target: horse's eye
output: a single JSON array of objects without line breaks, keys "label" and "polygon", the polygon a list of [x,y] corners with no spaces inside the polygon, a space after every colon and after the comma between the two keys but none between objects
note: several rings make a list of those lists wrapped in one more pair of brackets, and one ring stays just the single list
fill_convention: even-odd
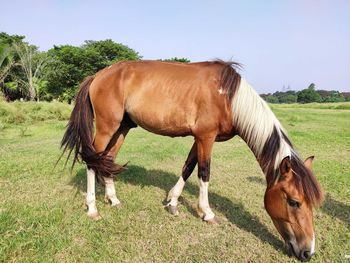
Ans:
[{"label": "horse's eye", "polygon": [[288,198],[287,201],[290,206],[295,208],[299,208],[300,207],[300,203],[298,201],[291,199]]}]

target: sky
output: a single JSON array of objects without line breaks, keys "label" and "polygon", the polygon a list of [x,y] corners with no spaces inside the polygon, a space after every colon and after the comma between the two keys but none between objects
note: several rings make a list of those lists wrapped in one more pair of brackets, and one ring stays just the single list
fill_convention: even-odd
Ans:
[{"label": "sky", "polygon": [[56,45],[82,45],[85,40],[98,40],[111,39],[116,42],[124,44],[137,51],[145,59],[162,59],[174,57],[184,57],[194,61],[204,61],[218,59],[228,60],[232,59],[244,65],[240,73],[260,93],[283,91],[287,89],[300,90],[308,87],[310,83],[315,83],[317,89],[350,91],[350,0],[263,0],[250,1],[218,0],[214,1],[200,0],[154,1],[156,0],[122,1],[38,0],[24,1],[12,0],[8,1],[2,0],[1,7],[0,30],[10,34],[25,35],[26,41],[37,46],[44,51]]}]

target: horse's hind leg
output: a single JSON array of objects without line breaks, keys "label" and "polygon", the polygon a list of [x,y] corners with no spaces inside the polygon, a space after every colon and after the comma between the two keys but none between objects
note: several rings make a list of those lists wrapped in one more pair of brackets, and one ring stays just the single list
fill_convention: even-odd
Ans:
[{"label": "horse's hind leg", "polygon": [[[117,132],[115,134],[107,147],[107,149],[111,147],[108,154],[115,160],[116,156],[120,149],[130,128],[131,127],[127,126],[121,125]],[[103,177],[105,184],[105,201],[111,203],[111,206],[120,207],[121,203],[117,197],[113,178],[105,177]]]},{"label": "horse's hind leg", "polygon": [[[104,116],[102,117],[96,114],[96,132],[93,145],[97,153],[104,152],[109,144],[112,138],[114,133],[119,129],[123,114],[121,110],[119,114],[112,114],[114,112],[104,111]],[[88,167],[87,170],[87,190],[86,203],[88,210],[87,214],[91,219],[97,220],[101,218],[99,214],[96,206],[95,185],[96,172],[92,169]]]},{"label": "horse's hind leg", "polygon": [[197,146],[196,142],[195,142],[192,147],[185,163],[182,170],[182,175],[179,179],[176,184],[169,192],[167,199],[168,202],[167,207],[170,213],[174,215],[178,215],[178,211],[177,207],[178,203],[178,199],[180,196],[183,190],[186,181],[192,173],[197,163]]},{"label": "horse's hind leg", "polygon": [[88,210],[87,215],[91,218],[95,220],[99,220],[101,218],[97,210],[96,204],[95,189],[95,180],[96,174],[95,176],[95,171],[92,169],[87,168],[87,186],[86,205]]},{"label": "horse's hind leg", "polygon": [[[87,215],[94,220],[99,220],[101,217],[97,209],[96,204],[95,186],[96,176],[96,172],[92,169],[88,167],[87,168],[87,187],[86,204],[88,211],[87,210]],[[99,136],[97,132],[96,134],[94,144],[94,146],[96,150],[96,152],[103,152],[111,137],[112,136]],[[101,142],[105,142],[104,144]]]}]

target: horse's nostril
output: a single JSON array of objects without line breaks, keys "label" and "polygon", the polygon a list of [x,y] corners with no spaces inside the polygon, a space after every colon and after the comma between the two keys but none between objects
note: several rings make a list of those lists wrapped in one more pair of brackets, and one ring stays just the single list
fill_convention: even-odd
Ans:
[{"label": "horse's nostril", "polygon": [[301,259],[304,261],[306,261],[310,259],[312,255],[310,251],[308,250],[303,250],[301,254]]}]

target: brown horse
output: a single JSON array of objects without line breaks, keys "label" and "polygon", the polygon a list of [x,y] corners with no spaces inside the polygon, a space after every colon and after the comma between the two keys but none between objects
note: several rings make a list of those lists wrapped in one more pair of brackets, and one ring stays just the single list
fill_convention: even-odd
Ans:
[{"label": "brown horse", "polygon": [[[218,223],[208,201],[208,186],[210,174],[211,151],[215,141],[224,141],[238,135],[244,139],[256,157],[266,177],[267,185],[265,196],[265,207],[274,224],[286,243],[289,252],[301,260],[309,260],[315,251],[315,236],[313,226],[313,213],[312,208],[321,202],[322,192],[311,170],[312,156],[302,163],[281,125],[267,105],[243,78],[236,72],[237,64],[219,61],[185,64],[154,61],[139,61],[135,62],[122,62],[111,66],[98,72],[95,76],[87,78],[82,84],[65,134],[62,140],[62,147],[70,152],[74,151],[74,162],[81,159],[87,164],[87,198],[88,216],[94,219],[100,218],[95,203],[95,176],[106,185],[106,198],[114,206],[121,204],[115,193],[113,177],[126,168],[113,162],[130,128],[139,126],[153,133],[168,136],[194,136],[195,141],[182,170],[182,175],[176,184],[170,191],[168,197],[170,213],[177,214],[178,199],[189,176],[198,163],[199,192],[198,213],[208,223]],[[95,134],[93,137],[93,119],[95,119]]]}]

